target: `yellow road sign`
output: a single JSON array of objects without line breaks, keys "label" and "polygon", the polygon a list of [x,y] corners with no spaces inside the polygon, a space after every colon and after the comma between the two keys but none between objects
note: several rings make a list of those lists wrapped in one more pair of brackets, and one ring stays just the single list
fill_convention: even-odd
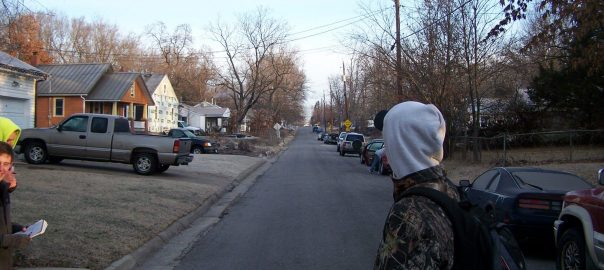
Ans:
[{"label": "yellow road sign", "polygon": [[352,124],[352,122],[351,121],[347,119],[344,123],[344,124],[348,129]]}]

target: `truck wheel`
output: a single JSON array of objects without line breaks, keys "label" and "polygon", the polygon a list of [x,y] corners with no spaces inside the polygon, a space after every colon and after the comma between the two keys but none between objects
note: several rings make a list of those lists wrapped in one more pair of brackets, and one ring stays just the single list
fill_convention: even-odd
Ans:
[{"label": "truck wheel", "polygon": [[41,164],[45,162],[47,158],[47,152],[44,144],[40,142],[31,142],[26,145],[25,148],[24,156],[27,162],[31,164]]},{"label": "truck wheel", "polygon": [[171,165],[166,165],[160,164],[157,169],[158,174],[159,173],[162,173],[166,171],[170,166]]},{"label": "truck wheel", "polygon": [[586,251],[585,241],[581,230],[575,227],[576,228],[571,228],[564,232],[561,238],[556,261],[557,269],[563,270],[574,269],[586,269],[587,256]]},{"label": "truck wheel", "polygon": [[193,154],[200,154],[204,153],[203,149],[200,147],[194,147],[192,150]]},{"label": "truck wheel", "polygon": [[138,174],[145,175],[150,175],[157,171],[158,163],[156,158],[153,154],[147,153],[139,153],[137,154],[136,154],[133,160],[133,167],[136,173]]}]

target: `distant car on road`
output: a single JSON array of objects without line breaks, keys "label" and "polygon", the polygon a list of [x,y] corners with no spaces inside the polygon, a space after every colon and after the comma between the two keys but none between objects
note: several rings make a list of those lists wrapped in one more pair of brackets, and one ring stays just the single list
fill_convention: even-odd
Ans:
[{"label": "distant car on road", "polygon": [[168,136],[174,138],[186,138],[191,139],[192,143],[190,152],[194,154],[218,153],[219,144],[215,142],[211,142],[210,140],[197,136],[191,132],[187,129],[183,128],[175,128],[168,131]]},{"label": "distant car on road", "polygon": [[564,197],[563,207],[559,217],[554,223],[554,235],[556,240],[557,252],[557,257],[556,261],[557,269],[604,269],[604,169],[600,169],[598,173],[598,180],[599,186],[595,188],[568,192]]},{"label": "distant car on road", "polygon": [[384,143],[383,139],[374,139],[366,145],[364,146],[360,156],[360,160],[361,164],[366,164],[364,165],[370,166],[372,163],[375,156],[375,152],[383,147]]},{"label": "distant car on road", "polygon": [[341,143],[340,148],[340,155],[343,156],[347,154],[348,153],[353,153],[360,154],[365,143],[365,138],[362,134],[356,133],[347,133]]},{"label": "distant car on road", "polygon": [[572,190],[589,189],[593,186],[577,175],[560,171],[526,167],[497,167],[488,170],[479,176],[471,183],[467,180],[460,180],[460,187],[470,201],[488,212],[492,212],[497,221],[507,224],[519,241],[529,238],[535,238],[548,241],[553,241],[552,226],[561,212],[564,193]]},{"label": "distant car on road", "polygon": [[338,134],[336,133],[330,133],[325,137],[324,138],[324,144],[337,144],[338,136]]},{"label": "distant car on road", "polygon": [[177,124],[178,126],[178,128],[182,128],[186,129],[190,131],[194,134],[196,135],[200,135],[205,132],[201,128],[188,125],[186,122],[182,121],[179,120]]},{"label": "distant car on road", "polygon": [[345,137],[347,133],[345,132],[340,132],[339,136],[338,137],[337,144],[336,142],[337,147],[336,151],[339,152],[340,152],[340,148],[341,144]]}]

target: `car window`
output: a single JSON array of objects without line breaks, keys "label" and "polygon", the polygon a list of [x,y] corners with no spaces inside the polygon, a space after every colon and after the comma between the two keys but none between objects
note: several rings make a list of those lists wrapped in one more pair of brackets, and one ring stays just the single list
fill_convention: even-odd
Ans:
[{"label": "car window", "polygon": [[187,136],[186,137],[190,138],[194,138],[197,136],[194,133],[188,130],[184,130],[181,132],[185,133],[183,134]]},{"label": "car window", "polygon": [[486,189],[490,191],[495,192],[497,189],[498,185],[500,181],[501,175],[499,174],[497,174],[493,179]]},{"label": "car window", "polygon": [[67,120],[61,125],[61,130],[65,131],[86,132],[87,128],[88,120],[88,116],[75,116]]},{"label": "car window", "polygon": [[499,176],[497,170],[489,170],[476,178],[472,184],[472,188],[481,190],[485,190],[491,181],[495,176]]},{"label": "car window", "polygon": [[364,138],[363,135],[355,134],[348,134],[347,138],[346,136],[346,141],[353,141],[358,140],[362,142],[364,142]]},{"label": "car window", "polygon": [[119,132],[130,132],[130,126],[128,120],[124,118],[116,118],[114,124],[114,132],[118,133]]},{"label": "car window", "polygon": [[566,191],[592,188],[592,185],[588,183],[581,178],[575,175],[562,173],[550,172],[538,172],[540,171],[531,172],[525,171],[527,172],[513,172],[512,174],[519,185],[524,188],[532,187],[537,189]]},{"label": "car window", "polygon": [[172,134],[171,137],[174,138],[179,138],[184,137],[183,135],[185,134],[180,130],[172,130]]},{"label": "car window", "polygon": [[369,149],[375,151],[381,148],[383,144],[382,142],[374,142],[376,143],[372,143],[369,147]]},{"label": "car window", "polygon": [[345,131],[344,133],[343,131],[339,136],[340,139],[343,139],[346,135]]},{"label": "car window", "polygon": [[108,124],[108,120],[107,118],[93,117],[91,127],[91,132],[94,133],[106,133],[107,131]]}]

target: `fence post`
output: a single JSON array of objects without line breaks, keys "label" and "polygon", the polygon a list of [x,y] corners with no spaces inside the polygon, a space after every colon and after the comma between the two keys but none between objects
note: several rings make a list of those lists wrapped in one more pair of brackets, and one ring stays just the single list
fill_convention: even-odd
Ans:
[{"label": "fence post", "polygon": [[570,156],[570,161],[573,161],[573,132],[572,130],[569,134],[570,149],[570,153],[569,158]]},{"label": "fence post", "polygon": [[507,161],[507,157],[506,146],[507,136],[507,132],[504,132],[503,139],[503,165],[505,168]]}]

